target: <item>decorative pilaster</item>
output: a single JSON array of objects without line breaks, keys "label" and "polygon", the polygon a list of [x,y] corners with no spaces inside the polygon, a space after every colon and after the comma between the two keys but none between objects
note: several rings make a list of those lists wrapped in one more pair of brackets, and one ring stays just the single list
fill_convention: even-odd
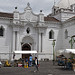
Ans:
[{"label": "decorative pilaster", "polygon": [[42,33],[39,33],[39,52],[42,52]]},{"label": "decorative pilaster", "polygon": [[42,51],[42,34],[44,33],[41,33],[41,53]]},{"label": "decorative pilaster", "polygon": [[13,51],[15,51],[15,31],[13,31]]},{"label": "decorative pilaster", "polygon": [[20,48],[20,42],[19,35],[19,31],[17,31],[17,50],[21,49]]},{"label": "decorative pilaster", "polygon": [[45,33],[46,29],[46,27],[39,27],[39,52],[43,52],[43,34]]}]

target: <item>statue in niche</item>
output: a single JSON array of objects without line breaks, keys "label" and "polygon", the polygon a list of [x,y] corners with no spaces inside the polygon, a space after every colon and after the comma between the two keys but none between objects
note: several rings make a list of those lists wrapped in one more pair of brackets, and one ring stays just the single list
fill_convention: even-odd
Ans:
[{"label": "statue in niche", "polygon": [[29,35],[30,30],[29,26],[26,30],[26,31]]}]

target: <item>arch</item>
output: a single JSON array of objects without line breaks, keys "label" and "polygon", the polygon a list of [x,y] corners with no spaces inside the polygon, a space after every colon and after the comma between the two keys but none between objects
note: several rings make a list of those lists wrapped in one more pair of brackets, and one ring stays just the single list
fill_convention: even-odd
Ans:
[{"label": "arch", "polygon": [[[27,43],[25,43],[22,47],[22,51],[30,51],[31,50],[31,46]],[[32,54],[22,54],[22,58],[25,59],[26,58],[30,58],[28,57]]]},{"label": "arch", "polygon": [[25,36],[25,38],[24,36],[22,40],[21,44],[22,42],[21,46],[25,44],[25,43],[29,43],[27,44],[31,45],[31,50],[35,49],[34,48],[34,43],[35,43],[33,38],[29,36]]},{"label": "arch", "polygon": [[20,40],[22,43],[24,38],[28,38],[28,37],[32,39],[33,41],[34,42],[35,42],[35,38],[34,40],[33,36],[29,35],[30,36],[26,35],[22,35],[21,39]]},{"label": "arch", "polygon": [[0,28],[0,36],[4,36],[4,27],[2,25]]},{"label": "arch", "polygon": [[[29,50],[34,50],[34,46],[35,48],[34,44],[34,40],[32,36],[25,36],[22,38],[21,47],[22,51],[26,50],[31,51]],[[25,58],[30,58],[28,57],[32,54],[22,54],[22,58],[24,59]]]},{"label": "arch", "polygon": [[54,31],[52,29],[49,33],[49,39],[54,39]]},{"label": "arch", "polygon": [[33,38],[29,36],[25,36],[24,38],[23,36],[22,42],[27,43],[34,43],[34,39]]},{"label": "arch", "polygon": [[30,32],[30,30],[29,26],[26,30],[27,34],[31,33]]},{"label": "arch", "polygon": [[27,43],[25,43],[22,47],[23,52],[25,50],[31,50],[31,46]]}]

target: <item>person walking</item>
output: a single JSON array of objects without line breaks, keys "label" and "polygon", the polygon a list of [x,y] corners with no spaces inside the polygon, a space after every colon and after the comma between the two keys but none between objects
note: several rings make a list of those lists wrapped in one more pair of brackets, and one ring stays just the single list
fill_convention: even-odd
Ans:
[{"label": "person walking", "polygon": [[32,66],[32,54],[29,58],[29,66]]},{"label": "person walking", "polygon": [[37,57],[35,57],[35,61],[34,65],[36,69],[34,72],[37,72],[38,70],[38,61]]}]

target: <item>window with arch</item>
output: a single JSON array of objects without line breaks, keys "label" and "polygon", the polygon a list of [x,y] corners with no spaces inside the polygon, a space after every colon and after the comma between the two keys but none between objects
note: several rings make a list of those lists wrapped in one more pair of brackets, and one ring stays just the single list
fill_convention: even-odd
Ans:
[{"label": "window with arch", "polygon": [[29,26],[26,30],[27,34],[31,33],[30,32],[30,30]]},{"label": "window with arch", "polygon": [[0,36],[4,36],[4,29],[2,25],[0,28]]},{"label": "window with arch", "polygon": [[68,32],[66,28],[65,33],[65,39],[69,38],[68,37]]},{"label": "window with arch", "polygon": [[49,33],[49,39],[54,39],[54,31],[52,29]]}]

